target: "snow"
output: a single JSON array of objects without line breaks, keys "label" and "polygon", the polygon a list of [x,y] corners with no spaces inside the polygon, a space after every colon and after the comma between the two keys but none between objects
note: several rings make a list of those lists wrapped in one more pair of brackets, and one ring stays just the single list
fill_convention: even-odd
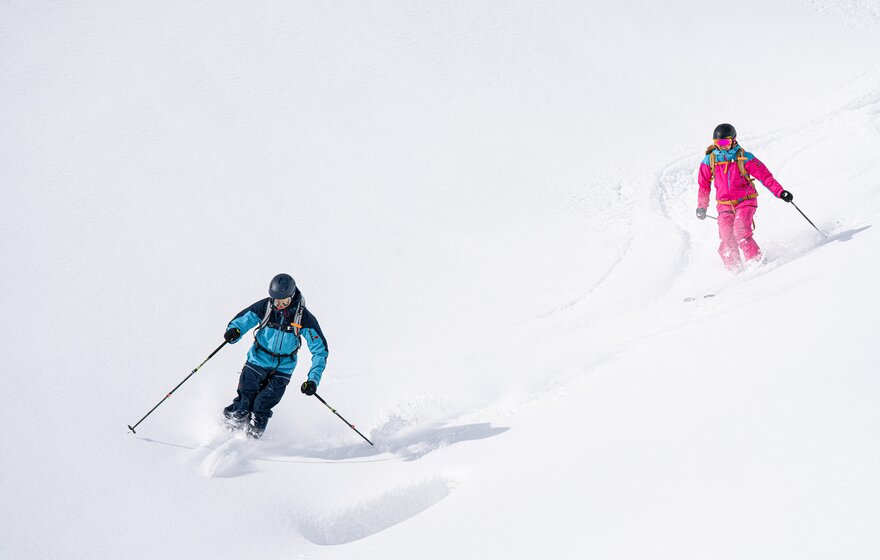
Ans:
[{"label": "snow", "polygon": [[[876,334],[880,198],[880,7],[872,1],[741,2],[723,12],[688,2],[409,2],[355,3],[4,2],[0,7],[0,312],[5,319],[0,558],[531,558],[541,556],[613,558],[876,558],[880,552],[880,456]],[[130,435],[125,425],[134,423],[217,347],[229,318],[264,295],[270,277],[282,270],[295,276],[329,340],[330,358],[319,393],[376,444],[372,448],[316,400],[297,391],[307,366],[301,364],[262,441],[249,441],[217,429],[219,410],[231,400],[248,344],[226,346]],[[695,220],[696,168],[718,122],[734,122],[742,145],[764,161],[826,237],[760,186],[756,238],[768,257],[764,265],[731,277],[720,265],[715,222]]]}]

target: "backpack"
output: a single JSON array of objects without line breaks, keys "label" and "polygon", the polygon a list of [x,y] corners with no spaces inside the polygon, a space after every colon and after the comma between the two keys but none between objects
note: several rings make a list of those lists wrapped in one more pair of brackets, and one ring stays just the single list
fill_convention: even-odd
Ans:
[{"label": "backpack", "polygon": [[[735,157],[740,173],[745,180],[754,188],[754,181],[753,179],[745,168],[745,163],[747,159],[744,154],[744,151],[740,146],[735,153]],[[714,179],[714,171],[716,163],[715,150],[714,143],[707,151],[709,156],[710,178],[710,185]],[[726,161],[724,162],[720,162],[721,165],[729,165],[730,161]]]},{"label": "backpack", "polygon": [[300,295],[298,306],[290,326],[286,329],[282,328],[281,330],[285,330],[292,329],[298,340],[298,346],[292,353],[286,354],[277,354],[262,346],[258,341],[257,336],[260,330],[268,325],[279,327],[281,326],[269,322],[272,312],[272,302],[271,298],[267,303],[265,314],[259,325],[254,331],[254,345],[260,350],[272,356],[277,359],[284,358],[291,358],[296,355],[302,343],[299,337],[302,326],[302,318],[305,307],[304,298]]},{"label": "backpack", "polygon": [[[735,158],[741,175],[742,175],[754,190],[754,180],[745,168],[745,163],[747,159],[744,154],[744,151],[740,146],[735,153]],[[710,176],[710,186],[714,178],[714,171],[716,163],[714,144],[706,149],[709,156]],[[737,204],[747,199],[752,199],[758,196],[757,191],[747,196],[736,200],[716,200],[722,204],[727,204],[731,206],[731,211],[735,213]],[[756,223],[753,217],[752,224],[752,230],[756,230]],[[731,161],[719,162],[723,165],[729,165]]]}]

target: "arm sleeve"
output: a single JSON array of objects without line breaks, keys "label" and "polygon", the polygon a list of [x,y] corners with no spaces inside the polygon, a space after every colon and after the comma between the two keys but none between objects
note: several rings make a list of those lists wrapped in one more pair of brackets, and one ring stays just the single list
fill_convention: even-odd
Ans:
[{"label": "arm sleeve", "polygon": [[773,176],[769,170],[761,161],[756,158],[754,158],[745,163],[745,168],[752,176],[756,178],[769,190],[778,198],[784,189]]},{"label": "arm sleeve", "polygon": [[698,182],[699,186],[698,199],[698,208],[708,208],[709,204],[711,187],[711,170],[706,160],[701,164],[699,170]]},{"label": "arm sleeve", "polygon": [[262,321],[261,311],[265,313],[266,303],[265,299],[255,303],[237,314],[227,325],[227,330],[233,328],[238,328],[243,335]]},{"label": "arm sleeve", "polygon": [[306,308],[303,313],[303,327],[300,334],[305,338],[312,357],[311,360],[311,367],[308,374],[308,379],[312,381],[317,385],[320,384],[323,372],[325,368],[329,350],[326,338],[320,327],[316,318]]}]

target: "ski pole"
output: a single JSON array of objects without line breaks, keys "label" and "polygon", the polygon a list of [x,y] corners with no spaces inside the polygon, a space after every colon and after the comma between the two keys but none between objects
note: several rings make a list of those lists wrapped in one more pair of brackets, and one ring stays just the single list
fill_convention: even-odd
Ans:
[{"label": "ski pole", "polygon": [[797,206],[793,201],[790,201],[790,205],[791,203],[797,210],[810,224],[814,229],[820,233],[826,238],[827,238],[827,234],[823,232],[817,227],[813,223]]},{"label": "ski pole", "polygon": [[321,402],[344,422],[353,430],[372,446],[375,445],[368,439],[351,424],[346,420],[334,409],[322,398],[316,393],[313,395],[318,398]]},{"label": "ski pole", "polygon": [[221,349],[228,343],[225,340],[218,348],[213,351],[210,355],[173,389],[141,419],[133,426],[129,425],[127,426],[132,433],[136,433],[135,428],[154,411],[194,374]]}]

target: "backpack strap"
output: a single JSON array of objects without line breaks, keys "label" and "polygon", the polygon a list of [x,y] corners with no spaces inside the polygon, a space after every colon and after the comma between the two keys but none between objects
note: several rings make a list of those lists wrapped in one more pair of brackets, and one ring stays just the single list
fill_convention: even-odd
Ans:
[{"label": "backpack strap", "polygon": [[710,178],[709,181],[710,185],[714,179],[714,175],[715,175],[714,171],[716,163],[716,158],[715,153],[713,150],[709,155]]},{"label": "backpack strap", "polygon": [[[304,297],[300,296],[299,302],[291,324],[294,328],[294,332],[296,336],[299,336],[302,325],[302,318],[305,307]],[[269,299],[264,317],[254,332],[254,336],[256,337],[257,332],[269,324],[272,310],[272,303]],[[273,326],[277,326],[273,322]]]},{"label": "backpack strap", "polygon": [[752,178],[748,172],[745,168],[745,164],[747,159],[744,154],[744,150],[740,147],[735,154],[740,173],[754,189],[754,182]]},{"label": "backpack strap", "polygon": [[291,353],[287,354],[279,354],[275,353],[261,345],[255,337],[254,345],[257,349],[277,359],[284,358],[291,358],[297,355],[299,347]]},{"label": "backpack strap", "polygon": [[271,316],[272,306],[272,301],[270,298],[267,302],[266,309],[264,316],[257,327],[253,332],[254,338],[254,344],[257,348],[266,352],[272,354],[269,350],[261,346],[258,341],[258,334],[268,323]]},{"label": "backpack strap", "polygon": [[271,309],[272,301],[270,298],[267,302],[266,310],[263,318],[259,324],[255,332],[256,337],[256,332],[263,328],[268,322],[270,318],[271,314]]},{"label": "backpack strap", "polygon": [[758,193],[756,192],[748,195],[744,197],[737,199],[727,199],[729,200],[716,199],[717,204],[721,204],[730,205],[734,210],[737,205],[745,201],[754,199],[758,197]]},{"label": "backpack strap", "polygon": [[305,307],[304,297],[301,294],[299,304],[292,323],[295,328],[295,333],[298,338],[302,327],[302,318]]},{"label": "backpack strap", "polygon": [[[754,188],[754,180],[745,168],[745,164],[747,160],[744,154],[744,150],[740,147],[735,154],[735,158],[740,172],[743,178]],[[709,154],[710,180],[710,185],[714,179],[716,162],[715,152],[714,151]],[[724,163],[728,165],[731,162],[725,161]]]}]

